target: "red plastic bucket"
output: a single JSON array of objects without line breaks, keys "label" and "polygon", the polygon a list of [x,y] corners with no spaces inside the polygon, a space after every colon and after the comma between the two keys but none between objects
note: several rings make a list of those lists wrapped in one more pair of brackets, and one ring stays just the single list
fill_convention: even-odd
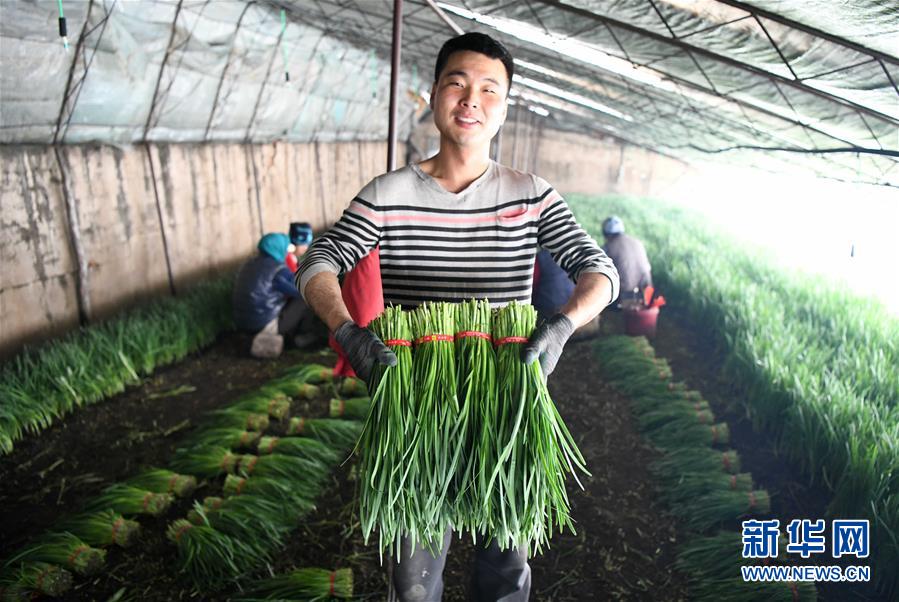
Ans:
[{"label": "red plastic bucket", "polygon": [[655,336],[657,321],[660,307],[651,307],[651,308],[627,310],[623,310],[626,334],[632,336],[644,336],[651,337]]}]

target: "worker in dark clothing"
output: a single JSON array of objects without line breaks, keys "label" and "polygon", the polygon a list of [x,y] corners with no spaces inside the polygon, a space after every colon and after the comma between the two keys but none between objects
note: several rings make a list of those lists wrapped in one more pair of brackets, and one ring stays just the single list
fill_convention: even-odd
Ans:
[{"label": "worker in dark clothing", "polygon": [[612,216],[603,221],[602,227],[605,243],[603,249],[612,260],[618,271],[620,282],[620,292],[619,303],[624,306],[629,302],[642,299],[641,293],[644,288],[652,285],[651,266],[644,246],[640,240],[625,233],[625,228],[622,220],[616,216]]},{"label": "worker in dark clothing", "polygon": [[537,310],[541,319],[553,316],[566,304],[574,291],[575,285],[566,271],[559,266],[553,259],[549,251],[542,248],[537,254],[535,264],[534,284],[532,296],[532,303]]},{"label": "worker in dark clothing", "polygon": [[277,357],[282,353],[285,336],[290,337],[299,348],[310,343],[300,327],[306,317],[313,315],[300,296],[293,280],[293,275],[285,263],[285,256],[296,251],[287,234],[271,233],[262,237],[257,246],[259,253],[243,264],[237,275],[233,296],[234,321],[238,329],[255,334],[250,352],[254,357],[267,358]]},{"label": "worker in dark clothing", "polygon": [[[566,271],[557,264],[548,250],[542,248],[536,256],[532,297],[532,304],[537,310],[540,321],[550,318],[561,310],[568,302],[576,286]],[[576,329],[569,340],[574,341],[596,335],[599,331],[599,315]]]}]

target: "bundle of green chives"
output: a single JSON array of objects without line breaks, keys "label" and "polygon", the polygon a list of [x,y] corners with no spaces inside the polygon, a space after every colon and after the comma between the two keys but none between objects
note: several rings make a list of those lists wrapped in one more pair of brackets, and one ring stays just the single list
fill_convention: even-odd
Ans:
[{"label": "bundle of green chives", "polygon": [[279,501],[291,507],[296,505],[305,506],[319,493],[318,489],[313,490],[300,488],[297,484],[282,480],[259,477],[247,478],[234,475],[227,475],[223,487],[223,492],[229,496],[253,495]]},{"label": "bundle of green chives", "polygon": [[661,492],[661,498],[669,503],[682,503],[714,491],[734,491],[747,493],[752,489],[753,481],[750,473],[742,473],[734,474],[689,472],[677,475],[673,480],[667,483],[667,487]]},{"label": "bundle of green chives", "polygon": [[730,440],[730,432],[727,423],[707,424],[696,423],[689,425],[670,425],[646,433],[655,446],[666,449],[680,448],[686,446],[707,446],[727,444]]},{"label": "bundle of green chives", "polygon": [[152,469],[127,480],[126,484],[158,493],[170,493],[180,498],[190,496],[198,485],[195,477],[191,475],[183,475],[166,469]]},{"label": "bundle of green chives", "polygon": [[[687,400],[680,394],[669,393],[644,395],[638,392],[632,392],[628,394],[631,398],[634,411],[639,419],[646,415],[651,415],[646,418],[647,422],[666,423],[666,417],[673,415],[683,416],[684,413],[710,411],[709,403],[704,400]],[[613,381],[607,375],[606,380]]]},{"label": "bundle of green chives", "polygon": [[487,300],[472,300],[456,306],[456,341],[455,352],[458,394],[461,405],[460,416],[454,436],[462,441],[460,461],[456,475],[454,524],[458,530],[467,529],[473,533],[485,532],[488,526],[482,503],[486,496],[488,480],[498,461],[499,450],[496,445],[496,421],[498,417],[496,370],[496,357],[492,344],[492,312]]},{"label": "bundle of green chives", "polygon": [[329,467],[313,459],[277,454],[259,456],[247,454],[241,457],[238,469],[241,476],[256,476],[268,478],[285,479],[302,486],[317,487],[328,472]]},{"label": "bundle of green chives", "polygon": [[353,597],[353,578],[351,569],[340,569],[333,571],[317,568],[302,568],[293,570],[288,573],[257,582],[249,586],[248,590],[249,598],[239,598],[245,602],[252,600],[309,600],[348,599]]},{"label": "bundle of green chives", "polygon": [[456,387],[455,351],[454,347],[455,319],[454,305],[446,303],[424,303],[409,314],[415,349],[412,359],[412,379],[415,388],[416,418],[416,431],[408,459],[409,469],[406,489],[412,494],[408,504],[408,534],[414,542],[418,542],[435,551],[442,548],[445,534],[453,518],[451,509],[445,500],[455,498],[455,493],[449,490],[454,481],[462,443],[453,436],[460,416]]},{"label": "bundle of green chives", "polygon": [[326,465],[335,465],[338,461],[338,455],[336,451],[320,441],[314,439],[299,437],[272,437],[262,437],[257,444],[257,453],[262,454],[280,454],[299,457],[317,461]]},{"label": "bundle of green chives", "polygon": [[318,396],[320,392],[320,388],[314,384],[300,377],[285,376],[275,380],[267,382],[264,389],[270,391],[277,391],[292,398],[299,399],[312,399]]},{"label": "bundle of green chives", "polygon": [[220,532],[206,524],[195,525],[184,519],[178,519],[169,524],[166,532],[167,538],[176,545],[181,568],[198,587],[205,589],[214,589],[222,587],[225,581],[241,575],[245,569],[253,565],[258,559],[258,554],[244,542]]},{"label": "bundle of green chives", "polygon": [[722,522],[731,520],[748,515],[764,515],[770,513],[770,496],[766,490],[753,490],[748,492],[727,490],[713,490],[701,496],[697,496],[677,502],[671,502],[670,507],[672,513],[684,520],[684,522],[693,528],[701,531],[706,530]]},{"label": "bundle of green chives", "polygon": [[710,424],[714,422],[714,415],[709,408],[706,402],[669,402],[663,407],[649,410],[640,408],[638,420],[641,430],[652,430],[673,425],[691,426],[695,424]]},{"label": "bundle of green chives", "polygon": [[[675,565],[681,571],[687,574],[690,580],[691,599],[707,601],[732,600],[751,602],[755,600],[812,601],[816,599],[814,583],[781,583],[747,582],[740,578],[740,567],[751,564],[770,564],[772,560],[754,561],[743,559],[741,552],[743,548],[740,532],[721,532],[710,536],[693,538],[679,549]],[[782,554],[773,562],[778,563],[785,560],[783,534],[779,534],[778,548]]]},{"label": "bundle of green chives", "polygon": [[276,499],[268,498],[261,495],[248,493],[244,495],[232,496],[221,500],[215,508],[206,509],[206,505],[204,502],[204,510],[210,516],[218,513],[239,516],[246,516],[245,522],[252,524],[257,521],[264,530],[267,525],[280,531],[285,526],[288,532],[295,525],[297,518],[314,510],[315,506],[313,502],[307,499],[302,499],[290,507],[290,512],[285,512],[282,504]]},{"label": "bundle of green chives", "polygon": [[[204,513],[208,514],[209,513],[220,508],[225,501],[225,498],[214,496],[206,496],[200,503],[200,507]],[[188,512],[187,519],[196,524],[200,524],[203,522],[202,515],[196,520],[195,512],[196,508]]]},{"label": "bundle of green chives", "polygon": [[378,365],[373,369],[371,408],[359,439],[358,447],[360,456],[359,480],[360,520],[363,537],[367,542],[374,528],[378,529],[380,552],[392,546],[396,547],[399,556],[400,537],[405,534],[408,517],[407,505],[410,494],[405,485],[408,452],[413,434],[415,405],[412,378],[411,330],[407,314],[397,307],[388,307],[382,314],[370,323],[369,328],[397,355],[397,365],[393,367]]},{"label": "bundle of green chives", "polygon": [[[754,560],[743,558],[742,553],[743,547],[741,533],[734,531],[721,531],[712,535],[693,537],[678,549],[675,567],[693,578],[700,580],[728,577],[740,574],[740,566],[751,564]],[[778,549],[782,557],[786,559],[783,533],[778,533]]]},{"label": "bundle of green chives", "polygon": [[120,514],[108,510],[104,511],[79,515],[61,523],[60,528],[75,535],[86,543],[94,546],[115,545],[122,547],[130,547],[140,530],[140,525],[135,521],[126,519]]},{"label": "bundle of green chives", "polygon": [[260,414],[265,414],[279,421],[288,417],[290,412],[290,401],[285,397],[274,397],[267,395],[258,395],[245,398],[236,402],[228,408],[228,411],[245,411]]},{"label": "bundle of green chives", "polygon": [[494,538],[502,549],[514,546],[527,546],[530,551],[539,550],[550,540],[554,523],[561,529],[566,526],[573,531],[564,479],[565,473],[574,473],[575,467],[588,475],[583,458],[550,397],[538,361],[526,366],[521,360],[521,346],[533,332],[536,322],[536,311],[532,306],[512,303],[496,312],[493,327],[494,342],[497,346],[498,417],[495,444],[499,452],[497,465],[491,474],[483,500],[488,516],[487,522],[488,534]]},{"label": "bundle of green chives", "polygon": [[368,397],[357,397],[345,399],[332,398],[329,403],[329,414],[331,418],[346,418],[364,420],[367,418],[371,404],[371,399]]},{"label": "bundle of green chives", "polygon": [[208,446],[205,447],[179,448],[171,462],[172,469],[183,473],[210,478],[220,474],[233,473],[241,456],[224,447],[216,446]]},{"label": "bundle of green chives", "polygon": [[290,378],[298,382],[314,384],[319,384],[333,381],[334,376],[332,368],[317,364],[303,364],[288,368],[282,372],[282,378]]},{"label": "bundle of green chives", "polygon": [[238,449],[249,448],[256,444],[261,436],[261,432],[252,430],[246,430],[239,428],[221,428],[201,429],[196,434],[189,438],[188,443],[189,447],[206,447],[219,446],[231,449]]},{"label": "bundle of green chives", "polygon": [[122,484],[115,484],[105,489],[103,493],[88,504],[88,510],[110,510],[124,515],[145,514],[156,516],[160,515],[166,511],[173,501],[173,495],[165,493],[158,493]]},{"label": "bundle of green chives", "polygon": [[196,525],[207,524],[220,532],[240,540],[248,545],[259,557],[268,557],[272,549],[282,545],[287,534],[294,527],[293,521],[285,521],[285,516],[293,514],[284,512],[283,506],[278,502],[258,496],[245,495],[223,499],[216,509],[205,509],[206,503],[194,502],[194,508],[187,514],[187,520]]},{"label": "bundle of green chives", "polygon": [[353,377],[346,377],[340,384],[337,391],[342,395],[352,396],[363,395],[368,395],[368,389],[365,383],[361,379]]},{"label": "bundle of green chives", "polygon": [[324,418],[320,419],[309,419],[302,417],[294,417],[288,422],[287,434],[309,437],[317,439],[334,448],[341,451],[352,448],[359,436],[363,424],[357,421]]},{"label": "bundle of green chives", "polygon": [[0,592],[7,600],[27,600],[32,598],[32,593],[42,594],[53,597],[61,596],[71,588],[73,579],[71,573],[56,565],[43,562],[28,562],[19,564],[8,564],[0,577]]},{"label": "bundle of green chives", "polygon": [[105,563],[106,552],[101,549],[91,547],[73,534],[61,532],[48,534],[13,557],[11,562],[26,561],[36,561],[59,565],[80,575],[88,576],[93,575],[100,571]]},{"label": "bundle of green chives", "polygon": [[738,453],[732,450],[728,450],[723,452],[703,447],[672,450],[665,457],[653,463],[651,468],[665,480],[676,480],[680,474],[691,472],[706,472],[713,473],[722,471],[733,474],[739,473],[740,461]]},{"label": "bundle of green chives", "polygon": [[225,409],[213,411],[208,414],[209,420],[205,426],[212,428],[216,427],[221,428],[238,428],[253,431],[263,431],[267,429],[270,423],[268,413],[259,413],[245,410],[239,409]]}]

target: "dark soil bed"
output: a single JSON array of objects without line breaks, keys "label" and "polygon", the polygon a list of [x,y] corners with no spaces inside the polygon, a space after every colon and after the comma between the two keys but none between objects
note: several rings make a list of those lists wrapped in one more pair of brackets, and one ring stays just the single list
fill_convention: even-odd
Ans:
[{"label": "dark soil bed", "polygon": [[[104,487],[150,466],[163,466],[206,411],[224,405],[295,363],[334,364],[330,352],[303,354],[293,350],[277,361],[261,362],[247,357],[245,338],[227,334],[206,352],[160,372],[118,397],[77,412],[49,430],[20,442],[11,455],[0,458],[0,538],[3,558],[51,526],[58,516],[77,509]],[[586,491],[569,488],[578,535],[567,533],[554,537],[551,549],[531,561],[533,572],[532,599],[552,601],[637,600],[688,600],[685,577],[673,570],[674,551],[681,536],[659,502],[647,466],[655,456],[636,432],[626,401],[604,384],[589,341],[569,343],[549,387],[593,474],[583,481]],[[772,451],[774,446],[755,435],[733,401],[739,397],[720,377],[716,352],[666,308],[655,344],[660,355],[670,360],[676,377],[702,391],[733,431],[734,445],[757,480],[774,494],[774,515],[782,520],[824,517],[825,492],[806,487]],[[386,595],[386,579],[375,546],[362,543],[354,507],[354,465],[350,461],[335,471],[330,485],[318,501],[318,507],[295,532],[270,569],[277,573],[292,566],[351,567],[359,597],[381,601]],[[159,519],[140,518],[144,532],[135,549],[110,549],[106,571],[91,580],[76,577],[76,586],[66,600],[107,600],[120,592],[119,600],[226,600],[235,588],[218,593],[194,592],[176,573],[173,547],[164,537],[166,523],[185,514],[190,502],[182,502]],[[473,552],[468,538],[453,540],[445,575],[445,601],[466,600]],[[826,600],[868,599],[860,589],[822,589]],[[303,411],[311,415],[325,415],[329,393],[325,391]],[[195,498],[211,493],[200,489]]]}]

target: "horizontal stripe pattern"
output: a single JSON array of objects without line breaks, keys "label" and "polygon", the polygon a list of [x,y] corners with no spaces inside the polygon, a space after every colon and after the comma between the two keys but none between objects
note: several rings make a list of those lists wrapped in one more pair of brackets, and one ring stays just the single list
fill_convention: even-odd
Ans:
[{"label": "horizontal stripe pattern", "polygon": [[312,244],[296,276],[301,293],[311,276],[324,270],[340,274],[347,272],[372,249],[380,245],[380,261],[385,303],[414,306],[426,301],[462,301],[473,298],[486,299],[499,306],[511,301],[530,302],[535,258],[538,246],[548,249],[560,266],[575,280],[585,271],[607,274],[613,285],[613,299],[617,294],[618,275],[612,262],[589,235],[578,225],[562,197],[544,181],[532,175],[492,163],[485,174],[460,194],[448,193],[415,165],[376,178],[352,201],[338,222]]}]

